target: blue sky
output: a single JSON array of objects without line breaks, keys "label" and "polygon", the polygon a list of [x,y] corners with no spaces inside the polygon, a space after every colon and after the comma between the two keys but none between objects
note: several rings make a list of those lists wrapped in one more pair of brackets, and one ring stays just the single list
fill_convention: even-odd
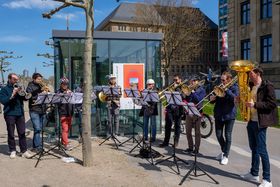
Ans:
[{"label": "blue sky", "polygon": [[[70,29],[75,30],[84,30],[85,26],[85,21],[82,10],[78,8],[68,8],[64,9],[58,13],[51,19],[43,19],[41,14],[57,6],[58,5],[51,0],[0,0],[0,51],[4,50],[7,51],[14,51],[16,55],[23,56],[23,58],[19,59],[10,60],[12,63],[11,67],[12,71],[17,73],[22,74],[23,70],[25,69],[29,70],[29,76],[34,72],[36,67],[38,72],[42,73],[45,78],[53,75],[53,67],[43,67],[43,62],[49,62],[49,60],[43,57],[37,57],[37,53],[48,53],[53,54],[53,49],[45,45],[45,41],[50,39],[52,29],[66,29],[66,17],[69,16],[70,22]],[[115,0],[95,0],[95,25],[99,24],[112,10],[118,6]],[[216,23],[218,22],[218,0],[196,0],[194,6],[199,8],[211,19]],[[126,0],[126,2],[137,2],[137,0]]]}]

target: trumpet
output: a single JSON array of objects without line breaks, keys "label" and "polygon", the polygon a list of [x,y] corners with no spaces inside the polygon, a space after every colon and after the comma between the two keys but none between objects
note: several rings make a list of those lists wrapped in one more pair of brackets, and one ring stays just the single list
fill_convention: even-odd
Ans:
[{"label": "trumpet", "polygon": [[25,97],[25,99],[29,100],[32,96],[32,94],[31,93],[27,93],[24,88],[23,86],[18,83],[16,83],[12,86],[15,88],[19,88],[18,95],[23,96],[21,97]]},{"label": "trumpet", "polygon": [[[222,83],[219,85],[214,87],[214,89],[200,101],[196,104],[197,106],[201,103],[207,98],[213,95],[213,96],[224,97],[225,97],[225,91],[230,87],[237,82],[238,78],[236,75],[230,82],[225,85],[222,84]],[[211,102],[210,99],[208,102],[203,105],[200,109],[201,110]]]}]

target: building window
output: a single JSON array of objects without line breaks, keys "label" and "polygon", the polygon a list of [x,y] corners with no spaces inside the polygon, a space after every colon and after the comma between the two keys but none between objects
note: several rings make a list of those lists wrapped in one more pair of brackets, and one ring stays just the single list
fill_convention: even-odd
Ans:
[{"label": "building window", "polygon": [[265,35],[267,36],[262,36],[261,39],[261,62],[264,63],[271,63],[272,61],[272,36],[270,35]]},{"label": "building window", "polygon": [[242,40],[241,43],[241,59],[245,60],[249,60],[250,58],[250,50],[251,46],[250,41],[249,39],[245,40]]},{"label": "building window", "polygon": [[126,31],[126,26],[120,25],[119,27],[118,25],[118,30],[121,31]]},{"label": "building window", "polygon": [[130,31],[135,32],[137,32],[137,27],[130,27]]},{"label": "building window", "polygon": [[261,0],[261,17],[262,19],[267,18],[271,18],[272,16],[272,0]]},{"label": "building window", "polygon": [[247,1],[241,4],[241,23],[242,25],[249,24],[250,22],[250,5],[249,1]]}]

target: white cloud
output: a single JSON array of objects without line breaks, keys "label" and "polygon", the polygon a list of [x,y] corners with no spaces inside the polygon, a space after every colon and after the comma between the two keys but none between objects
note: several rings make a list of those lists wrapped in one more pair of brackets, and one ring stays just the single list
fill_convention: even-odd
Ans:
[{"label": "white cloud", "polygon": [[2,43],[6,42],[4,43],[21,43],[29,41],[31,41],[31,38],[25,37],[26,36],[16,35],[9,35],[11,36],[7,36],[1,37],[0,35],[0,44],[2,41]]},{"label": "white cloud", "polygon": [[37,9],[51,9],[60,5],[61,3],[50,0],[13,0],[8,3],[6,3],[2,4],[2,6],[13,9],[17,9],[21,8],[30,9],[36,8]]},{"label": "white cloud", "polygon": [[79,13],[55,13],[57,14],[53,15],[54,18],[63,19],[63,20],[67,20],[67,15],[69,19],[71,21],[72,21],[77,19],[79,15]]}]

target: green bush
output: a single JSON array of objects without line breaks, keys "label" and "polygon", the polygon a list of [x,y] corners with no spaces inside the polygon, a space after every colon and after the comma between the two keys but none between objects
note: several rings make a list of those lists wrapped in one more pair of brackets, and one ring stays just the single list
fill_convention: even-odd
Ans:
[{"label": "green bush", "polygon": [[[203,112],[209,115],[213,115],[214,104],[210,104],[210,103],[203,108]],[[239,107],[237,111],[237,116],[236,120],[242,121],[240,114]],[[279,120],[280,118],[280,107],[278,107],[278,112]],[[275,127],[280,128],[280,120],[279,121],[279,122],[277,126]],[[206,101],[203,103],[205,104],[208,102]]]}]

